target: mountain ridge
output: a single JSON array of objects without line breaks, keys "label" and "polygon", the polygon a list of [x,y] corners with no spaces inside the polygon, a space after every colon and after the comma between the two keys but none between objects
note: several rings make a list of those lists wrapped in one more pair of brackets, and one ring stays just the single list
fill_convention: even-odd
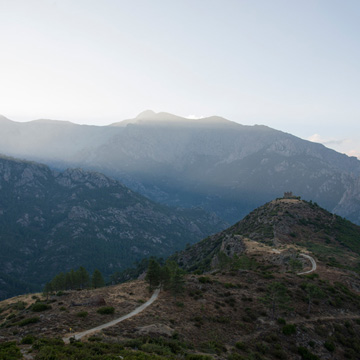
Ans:
[{"label": "mountain ridge", "polygon": [[282,194],[285,189],[290,189],[308,200],[312,199],[330,211],[338,211],[340,215],[360,224],[360,190],[357,184],[360,177],[360,161],[329,149],[322,145],[303,140],[292,135],[260,125],[254,126],[241,125],[228,120],[212,123],[205,119],[194,120],[181,118],[181,123],[166,121],[167,113],[160,113],[164,120],[160,123],[145,122],[136,123],[136,117],[125,126],[114,126],[94,127],[83,125],[62,126],[54,124],[28,123],[9,123],[0,125],[0,153],[45,163],[55,168],[80,167],[101,172],[122,182],[129,187],[156,201],[169,205],[186,207],[199,206],[222,217],[229,223],[234,222],[258,206]]}]

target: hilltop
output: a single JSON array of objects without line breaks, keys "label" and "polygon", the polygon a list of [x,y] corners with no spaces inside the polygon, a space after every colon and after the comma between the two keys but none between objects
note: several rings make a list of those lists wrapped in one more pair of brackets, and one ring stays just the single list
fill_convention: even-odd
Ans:
[{"label": "hilltop", "polygon": [[[226,359],[231,360],[274,359],[357,359],[360,340],[360,278],[353,265],[358,261],[356,248],[352,248],[349,233],[358,236],[359,227],[327,212],[316,204],[298,199],[276,199],[255,210],[244,219],[228,229],[178,253],[175,257],[181,265],[194,271],[185,276],[185,292],[175,298],[167,291],[162,291],[156,301],[140,314],[94,334],[81,342],[63,346],[59,340],[34,340],[33,353],[40,360],[51,351],[66,354],[83,351],[87,358],[94,359],[100,354],[112,353],[111,358],[130,356],[134,359],[174,359],[180,357],[187,359]],[[69,334],[69,327],[76,333],[120,317],[145,302],[151,296],[143,279],[95,290],[71,291],[51,296],[48,302],[41,294],[19,297],[0,303],[1,313],[0,335],[3,340],[16,340],[46,337],[63,337]],[[71,305],[100,295],[108,306],[114,307],[114,314],[100,316],[96,310],[101,306]],[[51,306],[39,315],[32,311],[31,303],[42,302]],[[340,251],[337,261],[330,262],[326,254],[317,251],[319,246],[326,248],[335,255],[336,250]],[[316,270],[308,258],[301,255],[305,254],[316,260]],[[38,317],[37,322],[32,323],[26,319]],[[345,233],[349,237],[341,238]]]},{"label": "hilltop", "polygon": [[178,253],[175,258],[186,269],[208,271],[217,266],[224,256],[232,258],[234,254],[242,254],[246,249],[246,241],[256,242],[274,249],[282,250],[287,249],[304,249],[313,253],[316,257],[327,265],[352,270],[359,271],[360,255],[360,227],[337,215],[333,214],[322,208],[318,204],[293,197],[291,198],[279,198],[257,208],[231,227],[196,244],[190,248]]}]

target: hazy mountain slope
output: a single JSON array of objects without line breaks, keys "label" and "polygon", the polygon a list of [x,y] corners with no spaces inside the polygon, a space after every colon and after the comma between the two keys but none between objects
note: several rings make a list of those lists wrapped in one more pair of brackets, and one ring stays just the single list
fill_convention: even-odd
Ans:
[{"label": "hazy mountain slope", "polygon": [[185,119],[171,114],[146,111],[136,118],[104,127],[83,126],[60,122],[38,121],[22,124],[0,119],[0,152],[42,161],[61,168],[71,164],[99,171],[121,180],[129,187],[157,201],[180,206],[200,206],[216,213],[230,222],[234,222],[259,205],[290,190],[306,199],[312,199],[329,210],[337,212],[360,224],[360,203],[353,200],[359,198],[360,161],[329,149],[325,147],[264,126],[244,126],[219,117],[213,117],[196,120]]},{"label": "hazy mountain slope", "polygon": [[[88,172],[78,169],[69,169],[63,172],[54,172],[44,165],[1,157],[0,165],[0,272],[11,278],[39,285],[52,278],[55,274],[83,265],[90,271],[97,267],[107,274],[131,266],[133,262],[148,255],[167,256],[177,249],[183,248],[186,243],[192,243],[224,226],[217,218],[198,209],[188,210],[178,210],[159,205],[130,190],[120,183],[99,173]],[[7,297],[11,293],[1,293],[0,297]],[[2,277],[4,284],[9,282]],[[15,288],[22,287],[17,283]]]}]

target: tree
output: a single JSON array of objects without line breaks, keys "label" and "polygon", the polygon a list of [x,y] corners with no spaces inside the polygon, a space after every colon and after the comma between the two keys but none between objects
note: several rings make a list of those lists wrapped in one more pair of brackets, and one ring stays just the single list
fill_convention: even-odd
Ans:
[{"label": "tree", "polygon": [[82,266],[77,270],[76,275],[78,286],[81,289],[86,288],[89,286],[90,278],[87,270],[83,267]]},{"label": "tree", "polygon": [[324,297],[324,293],[323,292],[317,285],[310,283],[306,283],[305,287],[304,285],[303,287],[306,293],[306,296],[308,304],[308,313],[310,313],[312,304],[314,299],[319,299]]},{"label": "tree", "polygon": [[151,258],[149,262],[147,273],[145,279],[149,284],[149,290],[152,291],[152,290],[160,285],[161,272],[161,268],[158,262],[153,258]]},{"label": "tree", "polygon": [[91,281],[92,285],[93,288],[97,288],[105,286],[105,282],[101,273],[98,269],[95,269],[93,273]]},{"label": "tree", "polygon": [[178,267],[177,267],[171,277],[170,285],[170,289],[172,293],[176,300],[176,297],[184,292],[185,284],[184,274],[183,270]]},{"label": "tree", "polygon": [[290,299],[287,293],[287,289],[284,284],[283,284],[279,282],[272,282],[272,283],[268,285],[267,290],[265,297],[261,298],[261,299],[269,308],[271,310],[272,318],[273,320],[275,317],[275,315],[278,308],[285,308]]},{"label": "tree", "polygon": [[65,287],[67,290],[74,289],[74,271],[72,268],[71,271],[66,273],[65,276]]},{"label": "tree", "polygon": [[47,282],[44,287],[43,292],[44,296],[46,296],[46,300],[48,300],[48,298],[49,294],[53,291],[51,282]]},{"label": "tree", "polygon": [[169,266],[170,265],[165,264],[165,265],[161,267],[160,272],[160,282],[161,286],[164,290],[168,290],[170,286],[171,280],[171,270]]},{"label": "tree", "polygon": [[56,291],[65,290],[66,285],[65,278],[65,274],[62,272],[60,273],[54,277],[55,278],[51,281],[52,289]]}]

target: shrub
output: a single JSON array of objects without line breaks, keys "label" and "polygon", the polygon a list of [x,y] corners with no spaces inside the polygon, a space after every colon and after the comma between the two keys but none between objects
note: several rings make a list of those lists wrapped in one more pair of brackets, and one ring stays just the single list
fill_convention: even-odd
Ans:
[{"label": "shrub", "polygon": [[261,342],[255,344],[255,346],[256,350],[262,354],[266,354],[269,350],[269,347],[264,343],[259,343]]},{"label": "shrub", "polygon": [[247,350],[247,345],[244,343],[239,341],[239,342],[236,343],[235,346],[237,349],[245,351]]},{"label": "shrub", "polygon": [[141,350],[148,353],[154,353],[160,355],[169,355],[172,353],[170,348],[167,346],[165,346],[160,344],[152,343],[146,343],[141,346]]},{"label": "shrub", "polygon": [[44,311],[50,309],[51,309],[51,305],[49,305],[42,303],[38,302],[40,303],[35,303],[31,305],[30,310],[31,308],[31,311],[35,312],[39,312]]},{"label": "shrub", "polygon": [[88,312],[86,311],[81,311],[77,313],[76,316],[82,318],[84,318],[88,316]]},{"label": "shrub", "polygon": [[40,321],[39,317],[31,317],[33,318],[28,318],[23,320],[18,323],[18,325],[22,327],[27,325],[29,324],[36,323]]},{"label": "shrub", "polygon": [[102,338],[98,336],[92,335],[94,336],[90,336],[87,340],[91,342],[98,342],[102,340]]},{"label": "shrub", "polygon": [[286,325],[286,320],[282,318],[278,318],[277,320],[278,324],[282,325]]},{"label": "shrub", "polygon": [[332,341],[328,340],[326,342],[325,340],[324,346],[328,351],[333,352],[335,349],[335,345]]},{"label": "shrub", "polygon": [[284,335],[291,335],[296,333],[296,325],[292,324],[288,324],[283,326],[282,331]]},{"label": "shrub", "polygon": [[23,344],[33,344],[35,340],[35,337],[33,335],[29,334],[24,337],[22,339],[20,343]]},{"label": "shrub", "polygon": [[176,306],[182,308],[184,307],[184,303],[182,302],[176,302]]},{"label": "shrub", "polygon": [[24,310],[27,304],[25,303],[27,302],[19,301],[18,302],[12,305],[12,308],[16,310]]},{"label": "shrub", "polygon": [[0,344],[0,359],[12,360],[21,359],[23,358],[19,348],[17,347],[15,342],[5,342]]},{"label": "shrub", "polygon": [[99,308],[97,311],[97,313],[104,315],[105,314],[113,314],[115,311],[114,307],[110,306],[106,306]]},{"label": "shrub", "polygon": [[212,283],[212,281],[209,277],[205,276],[202,276],[198,278],[199,282],[204,284],[205,283]]},{"label": "shrub", "polygon": [[307,348],[301,346],[299,347],[298,348],[298,352],[303,360],[320,360],[320,358],[316,355],[310,352]]},{"label": "shrub", "polygon": [[226,283],[225,282],[224,287],[228,289],[231,288],[235,288],[238,286],[232,283]]},{"label": "shrub", "polygon": [[201,344],[201,348],[204,352],[213,353],[219,355],[223,352],[226,352],[227,350],[225,346],[221,342],[211,340],[213,341],[204,342],[206,343]]}]

